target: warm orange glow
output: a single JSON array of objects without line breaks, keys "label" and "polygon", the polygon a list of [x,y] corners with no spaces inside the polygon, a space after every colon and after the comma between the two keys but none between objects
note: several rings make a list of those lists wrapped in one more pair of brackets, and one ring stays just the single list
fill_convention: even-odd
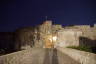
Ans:
[{"label": "warm orange glow", "polygon": [[54,47],[54,43],[56,42],[57,38],[57,36],[48,35],[45,40],[45,48],[50,48]]},{"label": "warm orange glow", "polygon": [[57,37],[57,36],[53,36],[52,38],[54,43],[55,41],[56,43]]}]

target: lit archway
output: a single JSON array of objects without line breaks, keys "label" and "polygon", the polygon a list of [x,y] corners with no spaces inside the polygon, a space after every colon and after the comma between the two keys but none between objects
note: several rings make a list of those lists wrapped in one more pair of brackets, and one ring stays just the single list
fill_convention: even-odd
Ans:
[{"label": "lit archway", "polygon": [[55,35],[47,35],[45,39],[45,48],[53,48],[56,41],[57,40],[57,36]]}]

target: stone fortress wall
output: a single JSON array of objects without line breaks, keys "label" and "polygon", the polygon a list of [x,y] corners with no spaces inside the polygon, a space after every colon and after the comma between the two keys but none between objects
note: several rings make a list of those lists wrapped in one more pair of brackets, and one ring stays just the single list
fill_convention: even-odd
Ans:
[{"label": "stone fortress wall", "polygon": [[81,31],[82,33],[79,37],[79,45],[84,45],[89,46],[96,47],[96,26],[92,27],[89,26],[91,25],[74,25],[76,26],[66,27],[64,28],[67,29],[73,29],[71,30],[75,29]]},{"label": "stone fortress wall", "polygon": [[57,34],[57,42],[56,46],[64,47],[71,46],[79,46],[79,38],[82,34],[82,32],[78,30],[74,29],[65,29],[63,30],[59,30]]},{"label": "stone fortress wall", "polygon": [[[15,35],[16,39],[15,46],[18,46],[15,48],[23,49],[21,48],[26,49],[28,50],[25,50],[13,53],[6,55],[0,56],[0,64],[22,64],[20,63],[25,64],[42,64],[44,59],[45,59],[44,57],[45,51],[44,53],[44,48],[43,48],[45,45],[46,40],[44,39],[48,39],[45,37],[49,35],[52,35],[53,38],[54,34],[57,38],[56,42],[54,43],[54,47],[56,47],[56,49],[60,52],[62,52],[62,54],[65,54],[77,61],[81,63],[82,64],[96,64],[96,54],[91,53],[77,50],[68,48],[66,48],[64,47],[71,46],[76,46],[83,45],[92,46],[92,47],[96,46],[96,26],[92,27],[91,27],[88,25],[83,25],[67,26],[63,28],[61,25],[52,25],[52,22],[50,21],[48,21],[46,22],[41,25],[37,26],[34,28],[30,27],[32,28],[27,27],[29,28],[25,28],[18,30],[20,31],[16,31]],[[60,62],[63,60],[64,60],[62,56],[62,59],[61,57],[59,58]],[[36,57],[34,57],[35,55]],[[35,60],[33,59],[35,58]],[[35,47],[37,48],[34,48]],[[41,48],[38,48],[39,47]],[[40,54],[41,53],[43,54]]]},{"label": "stone fortress wall", "polygon": [[48,20],[50,21],[46,21],[42,24],[34,27],[27,27],[16,30],[17,31],[13,34],[15,35],[14,38],[15,36],[14,40],[16,41],[12,42],[15,44],[13,44],[15,48],[15,49],[19,50],[17,49],[28,49],[34,47],[39,47],[41,48],[45,46],[45,41],[51,42],[49,40],[45,40],[48,38],[49,35],[49,39],[51,39],[53,43],[53,36],[56,36],[57,38],[56,43],[55,41],[54,46],[62,45],[63,47],[66,46],[64,47],[69,46],[73,46],[84,45],[88,45],[94,47],[96,44],[96,25],[93,26],[95,27],[90,27],[90,25],[81,25],[67,26],[63,27],[62,25],[54,24],[53,26],[52,21]]},{"label": "stone fortress wall", "polygon": [[[42,48],[43,46],[43,49],[46,45],[48,48],[48,45],[53,45],[54,43],[54,47],[59,46],[64,46],[62,47],[71,46],[76,46],[83,45],[95,47],[96,45],[96,33],[95,35],[96,31],[96,26],[92,27],[89,26],[91,25],[81,25],[67,26],[63,27],[62,25],[58,25],[57,23],[57,25],[53,25],[52,22],[53,21],[48,20],[50,21],[46,21],[42,24],[35,27],[34,30],[30,30],[34,32],[33,33],[32,35],[34,36],[33,39],[33,43],[34,43],[33,47],[38,47]],[[53,42],[53,36],[56,36],[57,38],[56,42]],[[30,31],[29,29],[29,33],[32,33]],[[50,43],[45,43],[48,42]],[[52,43],[51,41],[52,39]],[[26,46],[25,47],[26,49]]]},{"label": "stone fortress wall", "polygon": [[[66,47],[67,46],[76,46],[83,45],[95,47],[96,45],[96,28],[95,24],[94,27],[92,27],[89,25],[81,25],[67,26],[63,27],[62,25],[49,25],[51,26],[50,30],[52,30],[52,34],[55,34],[57,36],[57,40],[55,46],[60,45],[61,47],[61,45]],[[48,27],[47,24],[46,27]],[[47,23],[48,25],[48,22]]]}]

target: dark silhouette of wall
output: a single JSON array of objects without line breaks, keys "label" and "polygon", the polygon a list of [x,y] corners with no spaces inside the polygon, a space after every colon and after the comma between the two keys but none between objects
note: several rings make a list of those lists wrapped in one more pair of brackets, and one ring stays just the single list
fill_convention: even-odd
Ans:
[{"label": "dark silhouette of wall", "polygon": [[8,53],[14,51],[14,33],[12,32],[0,32],[0,48],[1,54],[3,52],[4,53]]},{"label": "dark silhouette of wall", "polygon": [[91,48],[92,52],[96,53],[96,40],[93,40],[86,37],[79,37],[79,45],[82,46],[86,46]]},{"label": "dark silhouette of wall", "polygon": [[36,38],[34,38],[38,35],[35,33],[36,28],[34,27],[25,27],[23,28],[17,29],[15,32],[15,49],[16,51],[26,49],[26,48],[28,45],[31,49],[34,45],[35,41]]},{"label": "dark silhouette of wall", "polygon": [[88,38],[84,37],[79,37],[79,45],[89,46],[92,47],[96,47],[96,40],[92,40]]}]

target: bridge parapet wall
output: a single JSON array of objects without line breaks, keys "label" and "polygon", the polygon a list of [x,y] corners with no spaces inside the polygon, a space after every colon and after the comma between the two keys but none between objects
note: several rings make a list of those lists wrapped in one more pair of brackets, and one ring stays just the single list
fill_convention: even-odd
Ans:
[{"label": "bridge parapet wall", "polygon": [[96,64],[96,54],[91,53],[77,50],[73,49],[66,48],[58,47],[57,46],[57,50],[69,56],[75,60],[82,64]]}]

